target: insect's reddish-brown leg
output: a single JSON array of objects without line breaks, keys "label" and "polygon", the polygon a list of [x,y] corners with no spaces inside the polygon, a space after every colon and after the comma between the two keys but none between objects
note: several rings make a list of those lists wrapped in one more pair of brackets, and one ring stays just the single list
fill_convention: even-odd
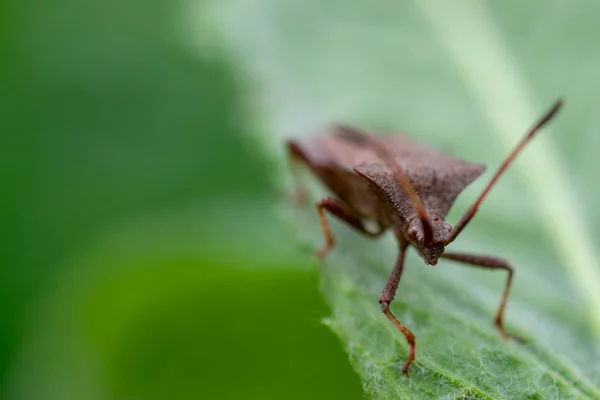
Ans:
[{"label": "insect's reddish-brown leg", "polygon": [[444,253],[441,257],[451,260],[471,265],[476,267],[490,269],[502,269],[507,271],[508,275],[501,301],[494,320],[495,324],[503,336],[507,338],[511,338],[521,342],[520,338],[506,331],[504,327],[503,320],[504,313],[511,287],[514,271],[511,265],[506,260],[495,257],[481,255],[458,253]]},{"label": "insect's reddish-brown leg", "polygon": [[399,253],[393,270],[389,277],[379,300],[383,312],[387,317],[404,335],[409,345],[409,351],[408,358],[402,369],[402,373],[408,376],[408,371],[409,367],[415,358],[415,351],[416,343],[414,334],[397,319],[392,313],[389,308],[391,303],[394,299],[403,270],[406,250],[408,244],[400,234],[397,235],[399,242]]},{"label": "insect's reddish-brown leg", "polygon": [[362,233],[368,236],[373,237],[379,236],[385,231],[381,228],[375,232],[368,231],[364,226],[360,218],[344,203],[337,199],[329,197],[326,197],[316,203],[317,210],[319,215],[321,225],[325,240],[325,244],[323,246],[316,254],[317,258],[321,259],[333,248],[335,241],[325,214],[325,210],[329,211],[329,212],[347,223]]}]

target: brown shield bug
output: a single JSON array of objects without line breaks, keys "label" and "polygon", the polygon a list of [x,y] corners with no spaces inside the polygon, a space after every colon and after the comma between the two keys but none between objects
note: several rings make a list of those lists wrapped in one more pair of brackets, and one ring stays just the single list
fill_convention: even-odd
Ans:
[{"label": "brown shield bug", "polygon": [[[454,241],[474,216],[483,200],[502,174],[543,125],[553,118],[563,103],[559,100],[526,134],[503,162],[482,192],[453,228],[444,220],[457,196],[466,186],[483,173],[485,166],[468,162],[439,153],[398,136],[375,136],[358,129],[341,125],[332,126],[331,135],[308,141],[288,140],[287,147],[292,164],[304,163],[315,174],[336,197],[324,197],[316,205],[326,243],[317,253],[318,259],[323,257],[334,247],[334,238],[326,218],[325,210],[346,222],[358,231],[371,237],[379,236],[388,229],[392,229],[398,242],[399,252],[393,269],[379,299],[384,314],[404,335],[409,345],[408,358],[401,371],[407,375],[409,367],[415,358],[415,335],[390,312],[390,304],[394,299],[403,269],[406,250],[412,244],[427,265],[435,265],[440,257],[482,268],[506,270],[508,274],[503,294],[494,321],[501,334],[508,338],[516,338],[504,329],[503,316],[513,277],[513,268],[505,259],[490,256],[445,252],[445,247]],[[367,230],[363,222],[367,220],[373,220],[378,228],[374,231]]]}]

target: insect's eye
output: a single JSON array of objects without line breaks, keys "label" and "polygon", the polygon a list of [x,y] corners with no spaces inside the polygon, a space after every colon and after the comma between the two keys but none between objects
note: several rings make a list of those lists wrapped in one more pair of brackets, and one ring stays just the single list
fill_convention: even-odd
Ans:
[{"label": "insect's eye", "polygon": [[408,230],[408,235],[412,240],[416,240],[417,238],[417,233],[418,233],[416,228],[412,228]]}]

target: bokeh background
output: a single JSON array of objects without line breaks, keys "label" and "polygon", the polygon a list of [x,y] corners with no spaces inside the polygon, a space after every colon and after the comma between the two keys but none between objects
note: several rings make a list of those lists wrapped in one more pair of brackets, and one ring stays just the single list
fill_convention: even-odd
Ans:
[{"label": "bokeh background", "polygon": [[2,132],[0,149],[2,258],[0,276],[0,395],[6,399],[66,399],[331,398],[334,393],[357,399],[362,391],[338,340],[319,321],[328,314],[308,258],[301,258],[276,216],[274,205],[278,195],[268,173],[270,166],[244,138],[252,129],[241,115],[244,82],[234,74],[235,64],[219,51],[197,55],[184,46],[186,39],[181,32],[188,3],[155,1],[58,1],[47,2],[21,1],[1,2],[2,74],[0,79]]},{"label": "bokeh background", "polygon": [[[444,48],[444,27],[430,28],[437,16],[409,3],[242,0],[232,1],[84,0],[0,1],[0,177],[3,188],[0,198],[1,265],[0,270],[0,396],[4,399],[206,399],[361,398],[365,396],[340,342],[320,321],[330,313],[319,291],[319,282],[310,261],[310,248],[296,246],[289,224],[281,224],[278,207],[282,194],[281,139],[338,119],[384,129],[401,126],[449,152],[482,162],[499,162],[508,143],[484,132],[515,109],[507,96],[498,102],[500,114],[485,115],[490,108],[469,91],[469,80],[482,81],[450,61],[461,54]],[[568,206],[582,214],[589,243],[596,243],[600,233],[598,169],[600,83],[599,8],[593,1],[512,2],[485,3],[520,67],[535,105],[504,126],[518,136],[535,115],[559,95],[566,96],[568,108],[554,130],[560,172],[568,178]],[[476,245],[491,252],[508,251],[515,263],[535,265],[516,286],[516,303],[531,306],[514,318],[524,320],[544,308],[543,321],[557,315],[575,326],[579,334],[564,340],[581,344],[580,350],[590,356],[598,347],[576,278],[564,271],[569,256],[554,247],[555,235],[547,234],[536,199],[522,194],[537,178],[515,174],[506,178],[462,246]],[[465,272],[458,277],[473,278],[491,311],[497,300],[498,280]],[[450,19],[477,22],[477,15],[461,14],[459,6]],[[485,46],[462,66],[488,56]],[[464,209],[483,182],[458,203]],[[566,239],[576,238],[579,232],[565,232]],[[496,285],[488,300],[486,285]],[[549,170],[541,182],[553,181]],[[545,328],[548,343],[556,338]]]}]

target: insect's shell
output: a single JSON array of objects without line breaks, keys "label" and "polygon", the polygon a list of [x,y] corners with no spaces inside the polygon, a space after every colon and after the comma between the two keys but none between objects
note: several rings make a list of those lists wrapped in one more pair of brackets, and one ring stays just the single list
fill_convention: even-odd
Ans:
[{"label": "insect's shell", "polygon": [[[386,188],[388,196],[399,198],[405,196],[389,168],[380,159],[374,150],[356,144],[337,135],[335,127],[328,136],[304,141],[292,140],[289,144],[291,151],[305,161],[313,171],[338,197],[360,213],[362,217],[375,218],[378,211],[373,209],[370,187],[365,177],[380,188]],[[381,141],[387,150],[396,156],[396,162],[402,167],[428,211],[445,217],[459,193],[469,184],[486,170],[484,165],[472,163],[449,156],[423,146],[397,135],[376,136],[377,140]]]}]

